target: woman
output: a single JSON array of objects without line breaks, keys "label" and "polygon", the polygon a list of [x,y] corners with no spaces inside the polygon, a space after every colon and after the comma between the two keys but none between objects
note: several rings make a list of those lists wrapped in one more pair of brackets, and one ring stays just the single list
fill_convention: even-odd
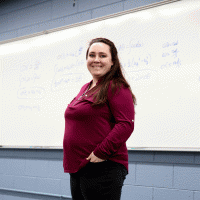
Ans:
[{"label": "woman", "polygon": [[103,38],[95,38],[90,43],[86,55],[87,67],[93,78],[93,80],[83,86],[78,94],[68,106],[65,112],[65,133],[63,143],[63,150],[64,156],[63,161],[64,171],[70,174],[70,180],[71,192],[73,200],[92,200],[96,199],[111,200],[120,200],[122,186],[128,172],[128,155],[127,148],[125,143],[130,136],[134,129],[134,104],[136,104],[136,98],[132,93],[129,85],[122,74],[121,68],[116,47],[110,40]]}]

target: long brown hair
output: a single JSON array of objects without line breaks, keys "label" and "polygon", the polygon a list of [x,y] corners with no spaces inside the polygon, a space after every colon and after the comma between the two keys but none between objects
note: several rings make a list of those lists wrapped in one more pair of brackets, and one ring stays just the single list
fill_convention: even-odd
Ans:
[{"label": "long brown hair", "polygon": [[88,57],[89,49],[92,44],[94,43],[101,42],[105,44],[109,45],[113,64],[111,67],[110,71],[102,77],[101,76],[101,80],[99,84],[97,84],[97,87],[94,87],[94,90],[92,89],[88,92],[90,93],[90,91],[93,93],[95,91],[97,91],[93,98],[94,102],[92,105],[92,106],[102,104],[106,102],[107,100],[108,87],[111,80],[112,80],[111,89],[113,95],[118,89],[118,93],[119,92],[122,86],[122,85],[129,89],[131,92],[134,105],[138,105],[136,103],[136,98],[134,94],[132,93],[130,85],[128,83],[123,75],[121,65],[119,61],[118,54],[117,50],[113,42],[105,38],[96,38],[92,40],[91,40],[89,44],[89,46],[86,53],[86,60]]}]

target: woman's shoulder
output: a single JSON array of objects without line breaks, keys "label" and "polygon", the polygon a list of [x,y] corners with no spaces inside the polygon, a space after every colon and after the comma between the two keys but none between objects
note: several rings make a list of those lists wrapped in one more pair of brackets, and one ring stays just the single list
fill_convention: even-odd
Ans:
[{"label": "woman's shoulder", "polygon": [[84,90],[90,85],[91,81],[89,82],[84,84],[81,88],[81,90]]},{"label": "woman's shoulder", "polygon": [[81,89],[79,91],[78,95],[76,96],[79,96],[83,94],[86,90],[88,87],[90,83],[90,82],[86,83],[81,87]]}]

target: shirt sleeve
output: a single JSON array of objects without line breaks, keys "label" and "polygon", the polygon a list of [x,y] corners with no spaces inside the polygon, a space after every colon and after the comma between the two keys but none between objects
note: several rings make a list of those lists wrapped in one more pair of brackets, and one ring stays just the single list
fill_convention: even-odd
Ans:
[{"label": "shirt sleeve", "polygon": [[112,96],[111,87],[109,87],[108,92],[108,101],[111,112],[115,119],[115,124],[112,130],[111,131],[103,141],[99,144],[97,146],[94,151],[94,155],[102,159],[107,159],[113,155],[114,153],[118,151],[122,144],[124,144],[128,139],[132,133],[134,129],[134,125],[135,115],[134,105],[131,93],[131,91],[123,86],[124,87],[121,87],[120,91],[115,92],[114,96]]}]

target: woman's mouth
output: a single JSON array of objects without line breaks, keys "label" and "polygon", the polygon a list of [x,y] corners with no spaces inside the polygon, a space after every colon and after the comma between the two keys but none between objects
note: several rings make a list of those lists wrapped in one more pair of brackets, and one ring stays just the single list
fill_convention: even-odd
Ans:
[{"label": "woman's mouth", "polygon": [[103,66],[93,66],[91,67],[97,68],[101,68]]}]

